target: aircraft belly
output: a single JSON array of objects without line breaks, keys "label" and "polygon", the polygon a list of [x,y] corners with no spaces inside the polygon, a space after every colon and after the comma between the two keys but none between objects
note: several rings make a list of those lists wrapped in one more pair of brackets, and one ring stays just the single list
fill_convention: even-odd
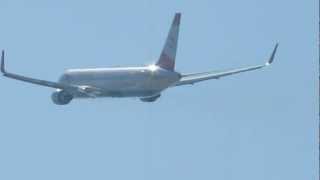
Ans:
[{"label": "aircraft belly", "polygon": [[99,83],[100,86],[104,91],[105,96],[127,97],[134,96],[149,96],[158,93],[167,87],[166,83],[149,78],[145,77],[147,78],[134,79],[128,78],[129,79],[124,79],[120,81],[103,81]]}]

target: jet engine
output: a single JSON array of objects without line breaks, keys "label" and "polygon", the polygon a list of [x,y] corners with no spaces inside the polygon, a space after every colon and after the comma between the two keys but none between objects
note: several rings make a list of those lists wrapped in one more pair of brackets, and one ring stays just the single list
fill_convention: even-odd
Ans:
[{"label": "jet engine", "polygon": [[58,105],[65,105],[69,103],[73,98],[73,96],[69,93],[64,90],[57,90],[56,92],[52,93],[52,96],[51,97],[53,102]]},{"label": "jet engine", "polygon": [[143,102],[153,102],[157,100],[161,95],[162,94],[159,94],[154,96],[148,97],[144,97],[139,99]]}]

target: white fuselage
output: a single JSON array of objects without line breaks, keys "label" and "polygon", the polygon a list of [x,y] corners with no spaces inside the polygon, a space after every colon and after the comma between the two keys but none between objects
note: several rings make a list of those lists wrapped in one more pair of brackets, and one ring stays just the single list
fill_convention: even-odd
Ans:
[{"label": "white fuselage", "polygon": [[[75,69],[67,70],[61,77],[59,81],[61,83],[72,85],[98,88],[100,93],[96,96],[103,97],[149,97],[157,95],[162,91],[181,79],[181,75],[179,73],[163,69],[154,65],[144,67],[106,68],[84,69]],[[78,92],[73,94],[74,98],[85,97],[91,97],[83,93]]]}]

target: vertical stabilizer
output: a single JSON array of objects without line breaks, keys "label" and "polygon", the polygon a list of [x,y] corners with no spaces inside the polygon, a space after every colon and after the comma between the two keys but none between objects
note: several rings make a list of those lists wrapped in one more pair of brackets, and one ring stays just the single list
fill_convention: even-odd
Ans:
[{"label": "vertical stabilizer", "polygon": [[176,13],[173,21],[168,35],[164,46],[159,59],[157,63],[158,66],[167,70],[174,71],[175,64],[175,60],[177,48],[179,31],[180,21],[181,17],[181,13]]}]

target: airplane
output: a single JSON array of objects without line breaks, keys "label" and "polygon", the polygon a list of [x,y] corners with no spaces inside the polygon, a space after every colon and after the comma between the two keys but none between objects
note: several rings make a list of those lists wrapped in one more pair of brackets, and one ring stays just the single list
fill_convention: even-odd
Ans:
[{"label": "airplane", "polygon": [[55,89],[51,96],[52,101],[58,105],[65,105],[70,103],[72,99],[81,98],[117,97],[136,97],[145,102],[154,102],[161,96],[161,92],[169,88],[185,85],[192,85],[199,82],[212,79],[218,79],[227,76],[243,72],[255,70],[269,66],[273,61],[278,47],[278,43],[276,44],[270,57],[265,64],[217,72],[218,71],[212,71],[188,74],[182,74],[175,71],[175,63],[178,41],[181,13],[176,13],[172,23],[166,40],[158,61],[150,65],[138,67],[123,67],[101,68],[71,69],[65,71],[57,82],[42,80],[28,77],[8,72],[5,68],[4,57],[4,50],[2,50],[1,59],[1,71],[3,76],[14,79],[42,86],[50,87]]}]

